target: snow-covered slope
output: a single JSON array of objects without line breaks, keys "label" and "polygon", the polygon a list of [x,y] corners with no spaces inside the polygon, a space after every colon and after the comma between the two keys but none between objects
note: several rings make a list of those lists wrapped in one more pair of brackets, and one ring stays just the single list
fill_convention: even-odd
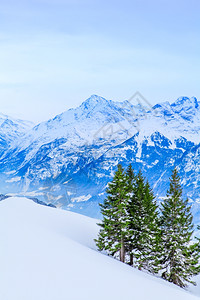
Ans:
[{"label": "snow-covered slope", "polygon": [[21,135],[25,133],[33,127],[35,125],[32,123],[33,122],[16,119],[15,119],[11,117],[0,113],[0,134],[7,135],[10,140],[18,135]]},{"label": "snow-covered slope", "polygon": [[19,138],[20,138],[29,130],[33,127],[33,123],[26,121],[15,119],[3,114],[0,114],[0,155],[1,155],[11,147],[15,147]]},{"label": "snow-covered slope", "polygon": [[124,299],[147,300],[192,300],[199,299],[175,286],[125,265],[96,251],[93,239],[96,237],[98,230],[95,220],[81,215],[39,205],[25,198],[10,198],[0,202],[0,235],[1,239],[0,256],[0,264],[1,268],[0,277],[0,299],[7,300],[56,300],[93,300],[112,299],[119,300]]}]

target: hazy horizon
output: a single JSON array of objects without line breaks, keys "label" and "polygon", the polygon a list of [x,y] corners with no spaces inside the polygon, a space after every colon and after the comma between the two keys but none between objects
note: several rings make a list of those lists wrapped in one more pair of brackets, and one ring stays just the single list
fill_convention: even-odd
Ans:
[{"label": "hazy horizon", "polygon": [[30,120],[36,123],[46,120],[68,109],[79,105],[92,94],[97,94],[107,99],[118,101],[129,99],[136,91],[140,91],[149,102],[153,104],[165,101],[171,102],[182,96],[195,96],[200,99],[200,89],[198,81],[200,65],[199,52],[200,45],[199,34],[200,24],[198,15],[200,3],[196,0],[190,2],[158,0],[147,1],[131,0],[120,1],[62,0],[34,0],[24,1],[2,0],[0,4],[0,91],[1,107],[0,112],[18,118]]}]

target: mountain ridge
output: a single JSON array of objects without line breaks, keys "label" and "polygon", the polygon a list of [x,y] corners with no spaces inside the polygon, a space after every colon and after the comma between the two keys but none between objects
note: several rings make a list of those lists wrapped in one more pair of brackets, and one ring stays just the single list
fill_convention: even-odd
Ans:
[{"label": "mountain ridge", "polygon": [[[61,207],[99,218],[98,203],[103,201],[107,184],[112,177],[118,163],[122,163],[125,167],[131,162],[136,170],[142,169],[145,176],[149,178],[158,199],[163,197],[168,185],[168,178],[173,167],[178,164],[184,185],[184,196],[189,196],[193,202],[194,210],[198,216],[198,188],[200,184],[200,168],[194,167],[194,162],[200,167],[200,160],[198,159],[199,143],[198,133],[200,129],[200,108],[199,103],[195,97],[179,97],[174,103],[164,102],[150,107],[148,103],[142,100],[135,103],[127,101],[115,102],[93,94],[77,108],[69,110],[35,126],[26,132],[18,139],[18,143],[8,149],[0,159],[0,186],[3,193],[15,193],[38,198],[43,201],[49,202]],[[163,178],[163,184],[159,181]],[[4,188],[3,182],[7,183]]]}]

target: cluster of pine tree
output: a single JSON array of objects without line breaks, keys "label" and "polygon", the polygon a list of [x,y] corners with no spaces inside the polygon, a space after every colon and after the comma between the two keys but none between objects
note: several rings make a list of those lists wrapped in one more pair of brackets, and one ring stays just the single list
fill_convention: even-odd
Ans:
[{"label": "cluster of pine tree", "polygon": [[170,181],[170,186],[165,199],[159,209],[152,190],[148,182],[143,176],[140,170],[136,176],[133,170],[131,164],[125,172],[120,164],[118,167],[113,179],[109,184],[107,190],[107,197],[104,202],[104,204],[100,204],[103,217],[102,222],[98,225],[101,227],[98,238],[95,240],[98,248],[101,251],[105,250],[109,254],[132,266],[136,267],[140,270],[144,269],[154,274],[159,274],[165,279],[181,287],[186,287],[188,282],[195,284],[191,278],[200,272],[199,257],[200,259],[200,241],[192,242],[193,228],[193,219],[188,201],[182,199],[182,189],[176,167],[173,171]]}]

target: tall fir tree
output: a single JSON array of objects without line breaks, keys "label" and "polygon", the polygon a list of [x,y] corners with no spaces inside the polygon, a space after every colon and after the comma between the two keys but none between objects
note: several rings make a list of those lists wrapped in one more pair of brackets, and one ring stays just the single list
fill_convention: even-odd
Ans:
[{"label": "tall fir tree", "polygon": [[127,212],[126,208],[128,196],[127,185],[126,183],[127,179],[123,169],[121,165],[118,165],[118,168],[114,176],[113,180],[109,184],[106,192],[108,195],[103,204],[101,204],[101,212],[103,216],[102,223],[99,224],[101,228],[98,238],[96,241],[97,246],[100,251],[107,250],[107,254],[114,255],[119,254],[120,261],[125,262],[125,256],[127,248]]},{"label": "tall fir tree", "polygon": [[142,205],[145,192],[144,191],[144,186],[145,186],[143,177],[141,172],[135,176],[134,184],[132,188],[131,196],[129,193],[128,206],[127,204],[128,220],[128,239],[129,243],[130,259],[130,264],[136,266],[136,261],[137,255],[141,250],[142,245],[141,243],[142,225],[143,211],[143,207]]},{"label": "tall fir tree", "polygon": [[128,201],[127,211],[128,213],[128,223],[129,231],[128,238],[130,246],[129,248],[130,252],[130,264],[136,266],[140,269],[146,269],[152,272],[157,272],[156,261],[155,263],[158,240],[159,231],[158,224],[158,218],[157,207],[156,203],[154,199],[155,198],[151,189],[148,182],[145,183],[145,179],[142,175],[141,171],[139,171],[138,175],[134,177],[134,184],[132,188],[132,192]]},{"label": "tall fir tree", "polygon": [[193,227],[193,218],[191,212],[191,208],[188,203],[188,200],[182,200],[182,189],[180,183],[180,179],[176,168],[175,168],[170,179],[170,186],[166,198],[162,204],[161,213],[162,242],[161,253],[161,261],[162,265],[161,267],[163,271],[162,276],[165,279],[181,287],[185,287],[188,282],[195,284],[191,279],[192,277],[200,272],[199,259],[199,253],[197,250],[197,243],[192,243]]},{"label": "tall fir tree", "polygon": [[133,169],[131,164],[130,163],[126,171],[127,182],[128,196],[131,197],[133,193],[133,188],[134,190],[136,176]]},{"label": "tall fir tree", "polygon": [[133,169],[131,164],[129,164],[129,165],[126,172],[127,182],[127,190],[128,194],[127,207],[127,214],[128,228],[129,230],[127,230],[127,250],[129,257],[129,265],[133,266],[133,261],[134,257],[133,252],[134,249],[132,235],[132,231],[130,231],[130,222],[131,222],[130,215],[130,200],[133,196],[136,182],[136,176]]},{"label": "tall fir tree", "polygon": [[148,181],[147,181],[144,188],[143,210],[142,227],[142,231],[141,238],[142,248],[138,255],[138,263],[140,267],[145,269],[153,273],[157,273],[159,270],[159,260],[158,260],[160,249],[160,245],[161,231],[159,225],[158,207],[155,200],[155,197],[151,188]]}]

